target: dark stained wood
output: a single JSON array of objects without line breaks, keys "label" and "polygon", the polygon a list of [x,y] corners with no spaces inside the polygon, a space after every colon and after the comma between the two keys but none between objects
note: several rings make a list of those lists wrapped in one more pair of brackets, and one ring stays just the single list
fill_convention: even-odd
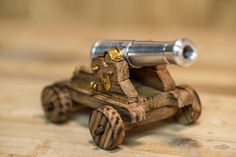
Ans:
[{"label": "dark stained wood", "polygon": [[109,150],[113,149],[120,145],[124,140],[125,136],[125,129],[124,124],[119,114],[115,109],[110,106],[103,106],[93,111],[90,117],[89,123],[89,127],[91,135],[94,141],[99,147],[104,149]]},{"label": "dark stained wood", "polygon": [[148,86],[150,86],[158,90],[166,92],[166,91],[170,91],[175,89],[175,81],[174,81],[166,67],[166,65],[156,65],[158,66],[140,68],[136,69],[131,69],[130,72],[131,77],[140,82]]},{"label": "dark stained wood", "polygon": [[193,102],[188,105],[181,108],[175,117],[178,122],[185,125],[191,124],[193,123],[200,117],[202,108],[201,105],[200,99],[197,93],[191,86],[187,85],[182,85],[177,87],[177,88],[182,89],[188,92],[191,97],[191,99],[189,99]]},{"label": "dark stained wood", "polygon": [[62,88],[55,85],[51,86],[45,87],[42,93],[42,102],[43,108],[45,112],[48,119],[53,122],[62,122],[67,120],[70,116],[73,106],[72,101],[71,99],[67,88]]},{"label": "dark stained wood", "polygon": [[147,67],[136,69],[129,69],[128,63],[125,59],[117,60],[105,60],[102,55],[92,59],[91,70],[88,68],[76,68],[73,76],[71,80],[56,83],[50,86],[51,92],[47,86],[43,93],[43,105],[45,109],[50,109],[50,104],[53,103],[53,107],[57,108],[51,112],[45,111],[50,120],[54,122],[59,121],[61,122],[67,119],[71,114],[73,109],[83,105],[94,109],[90,117],[89,124],[90,133],[95,143],[101,148],[109,150],[118,146],[123,142],[125,135],[125,131],[137,126],[141,126],[150,123],[168,118],[173,116],[180,124],[192,124],[199,118],[201,111],[201,105],[199,97],[194,89],[187,85],[175,86],[175,83],[165,65],[159,65],[151,67]]}]

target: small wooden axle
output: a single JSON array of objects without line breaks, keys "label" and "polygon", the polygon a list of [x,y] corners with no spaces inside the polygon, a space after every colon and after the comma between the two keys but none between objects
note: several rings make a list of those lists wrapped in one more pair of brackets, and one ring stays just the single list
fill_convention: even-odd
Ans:
[{"label": "small wooden axle", "polygon": [[112,48],[92,59],[91,67],[87,68],[81,67],[80,70],[77,69],[70,80],[62,81],[45,87],[42,92],[42,105],[48,119],[53,122],[63,122],[69,119],[73,112],[75,112],[82,106],[86,106],[94,109],[90,116],[89,123],[89,129],[94,142],[100,147],[107,150],[113,149],[120,145],[124,141],[125,135],[125,131],[137,126],[142,126],[145,124],[154,122],[165,119],[173,116],[180,124],[192,124],[198,119],[201,113],[201,103],[197,93],[194,89],[187,85],[176,86],[174,81],[169,72],[165,64],[136,68],[130,67],[128,62],[123,56],[122,49],[116,48]]}]

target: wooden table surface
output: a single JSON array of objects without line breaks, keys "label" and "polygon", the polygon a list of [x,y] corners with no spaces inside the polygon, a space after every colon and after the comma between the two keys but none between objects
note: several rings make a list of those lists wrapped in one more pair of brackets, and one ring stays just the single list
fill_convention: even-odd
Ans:
[{"label": "wooden table surface", "polygon": [[[208,29],[196,29],[192,28],[186,29],[169,29],[120,27],[99,26],[101,27],[73,26],[39,26],[30,24],[14,23],[16,24],[1,23],[0,28],[0,45],[2,45],[0,52],[0,156],[40,156],[45,157],[60,156],[64,157],[85,156],[119,156],[130,157],[135,156],[139,157],[144,156],[191,156],[195,157],[200,156],[236,156],[236,50],[236,37],[235,33]],[[186,83],[191,85],[199,92],[203,107],[203,111],[199,120],[196,124],[189,126],[183,126],[176,123],[171,120],[167,120],[143,127],[137,128],[128,132],[127,137],[124,144],[117,149],[112,151],[105,151],[98,148],[92,141],[88,128],[88,119],[91,109],[83,109],[66,124],[58,125],[53,124],[46,120],[40,105],[40,93],[43,87],[48,84],[60,79],[69,78],[76,65],[85,64],[89,64],[89,47],[94,40],[106,38],[109,39],[145,39],[168,40],[174,39],[183,36],[191,38],[195,42],[199,49],[199,59],[193,66],[184,69],[174,66],[170,66],[170,71],[177,83]]]}]

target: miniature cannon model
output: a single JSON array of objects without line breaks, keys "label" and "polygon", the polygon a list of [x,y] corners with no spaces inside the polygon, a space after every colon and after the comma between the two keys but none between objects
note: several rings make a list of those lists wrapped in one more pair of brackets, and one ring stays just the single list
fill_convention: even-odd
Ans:
[{"label": "miniature cannon model", "polygon": [[120,41],[107,40],[95,42],[91,50],[91,67],[87,68],[81,67],[75,70],[71,79],[66,81],[57,82],[44,88],[42,92],[42,102],[43,108],[48,119],[53,122],[63,122],[69,119],[71,115],[75,112],[82,106],[90,107],[94,109],[91,113],[88,126],[92,137],[95,143],[100,147],[107,150],[113,149],[119,146],[124,140],[126,131],[135,127],[172,117],[182,124],[192,124],[198,119],[201,113],[201,103],[197,93],[193,88],[187,85],[176,85],[166,66],[168,64],[175,64],[181,66],[186,66],[190,65],[196,60],[197,54],[194,44],[189,40],[185,38],[170,42],[146,41],[118,40]]}]

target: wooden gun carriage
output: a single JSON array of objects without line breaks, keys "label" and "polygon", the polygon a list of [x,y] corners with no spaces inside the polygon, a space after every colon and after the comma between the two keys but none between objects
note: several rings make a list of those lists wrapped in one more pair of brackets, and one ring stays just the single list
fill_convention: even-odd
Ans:
[{"label": "wooden gun carriage", "polygon": [[57,82],[44,88],[42,94],[42,102],[43,108],[48,119],[53,122],[63,122],[69,119],[73,112],[77,111],[80,106],[86,106],[94,109],[90,115],[89,124],[89,129],[94,142],[100,147],[107,150],[115,148],[121,144],[124,140],[126,131],[134,127],[161,120],[172,117],[182,124],[192,124],[199,118],[201,111],[201,103],[197,93],[193,88],[188,85],[176,85],[167,68],[167,64],[175,64],[183,66],[191,64],[196,58],[196,50],[192,42],[187,39],[180,39],[173,42],[162,42],[144,41],[140,42],[134,41],[99,41],[93,46],[91,52],[92,59],[90,68],[81,67],[75,70],[71,79],[65,81]]}]

